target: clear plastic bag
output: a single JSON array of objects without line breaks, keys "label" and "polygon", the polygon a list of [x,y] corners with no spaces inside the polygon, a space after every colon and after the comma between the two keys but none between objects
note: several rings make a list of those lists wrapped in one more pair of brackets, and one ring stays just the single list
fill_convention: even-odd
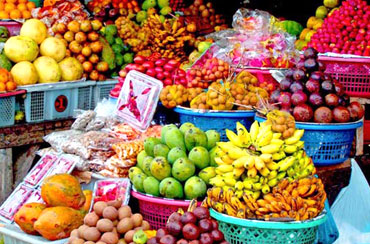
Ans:
[{"label": "clear plastic bag", "polygon": [[95,118],[90,121],[87,125],[85,129],[87,131],[97,131],[101,129],[105,126],[107,118],[105,117],[100,116],[98,117],[96,116]]},{"label": "clear plastic bag", "polygon": [[64,151],[63,150],[62,148],[64,144],[69,142],[72,138],[75,138],[79,136],[83,133],[82,131],[74,130],[68,130],[66,131],[62,131],[54,132],[45,136],[43,139],[48,143],[58,152]]},{"label": "clear plastic bag", "polygon": [[95,112],[91,110],[86,110],[88,111],[78,111],[77,110],[78,114],[75,121],[74,122],[71,127],[71,129],[78,130],[85,130],[86,126],[94,119],[96,114]]}]

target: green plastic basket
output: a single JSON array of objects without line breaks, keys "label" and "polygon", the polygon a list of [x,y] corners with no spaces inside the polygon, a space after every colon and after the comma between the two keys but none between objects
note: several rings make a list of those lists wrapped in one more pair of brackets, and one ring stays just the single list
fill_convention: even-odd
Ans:
[{"label": "green plastic basket", "polygon": [[219,224],[219,228],[223,233],[225,237],[225,240],[232,244],[294,244],[310,244],[315,242],[318,226],[325,222],[327,218],[325,212],[324,212],[314,219],[306,221],[279,222],[252,220],[241,219],[229,216],[219,213],[212,209],[210,209],[211,216],[217,220]]}]

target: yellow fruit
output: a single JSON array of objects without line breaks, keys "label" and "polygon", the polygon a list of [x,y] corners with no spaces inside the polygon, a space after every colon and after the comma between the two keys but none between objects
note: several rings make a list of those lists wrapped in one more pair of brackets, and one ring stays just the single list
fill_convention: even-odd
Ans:
[{"label": "yellow fruit", "polygon": [[332,8],[336,7],[339,3],[339,1],[337,0],[324,0],[324,6],[329,7],[327,8]]},{"label": "yellow fruit", "polygon": [[59,64],[62,74],[62,81],[72,81],[81,79],[83,72],[83,68],[80,62],[76,59],[72,57],[68,57],[64,59],[59,63]]},{"label": "yellow fruit", "polygon": [[12,69],[11,68],[11,73],[13,77],[14,80],[18,86],[36,84],[39,78],[36,70],[34,66],[31,62],[26,61],[22,61],[14,65]]},{"label": "yellow fruit", "polygon": [[58,82],[61,78],[61,72],[60,68],[58,64],[53,58],[45,56],[43,56],[38,58],[34,61],[34,65],[38,74],[39,78],[39,83],[51,83]]},{"label": "yellow fruit", "polygon": [[66,47],[63,42],[63,41],[57,38],[53,37],[48,37],[41,43],[40,48],[40,52],[42,56],[47,56],[52,58],[55,59],[56,62],[59,62],[65,57],[66,53]]},{"label": "yellow fruit", "polygon": [[21,29],[20,32],[20,36],[25,36],[30,38],[34,40],[37,44],[41,44],[47,36],[47,29],[45,24],[41,21],[37,19],[32,19],[28,20],[23,24]]},{"label": "yellow fruit", "polygon": [[37,43],[32,39],[28,37],[18,36],[13,36],[15,37],[10,37],[6,42],[4,46],[4,51],[6,56],[12,61],[16,63],[23,61],[31,61],[35,60],[38,55],[39,51],[39,49]]}]

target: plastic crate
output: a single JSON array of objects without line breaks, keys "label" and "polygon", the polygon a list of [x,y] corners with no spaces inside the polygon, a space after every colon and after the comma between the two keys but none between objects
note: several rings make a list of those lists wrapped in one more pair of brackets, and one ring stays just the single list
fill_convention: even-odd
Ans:
[{"label": "plastic crate", "polygon": [[22,94],[26,93],[25,92],[24,90],[21,90],[17,91],[5,93],[0,94],[0,127],[4,127],[14,125],[14,121],[16,105],[16,96]]},{"label": "plastic crate", "polygon": [[233,217],[223,214],[217,212],[210,208],[210,215],[218,221],[220,231],[225,235],[225,240],[232,244],[260,243],[269,244],[286,244],[290,243],[299,244],[305,244],[314,243],[319,225],[325,222],[327,218],[325,212],[313,219],[307,221],[279,222],[252,220],[242,219]]},{"label": "plastic crate", "polygon": [[221,136],[221,140],[227,140],[225,130],[226,128],[235,130],[236,126],[236,122],[240,122],[249,130],[250,126],[254,121],[255,111],[210,111],[200,112],[199,110],[195,110],[181,107],[177,107],[173,110],[179,114],[179,119],[181,124],[187,122],[192,123],[204,131],[209,130],[215,130],[219,132]]},{"label": "plastic crate", "polygon": [[108,80],[106,81],[98,81],[94,87],[94,89],[92,99],[92,106],[95,108],[98,102],[99,102],[104,99],[104,98],[109,99],[109,96],[110,92],[115,86],[118,82],[118,80]]},{"label": "plastic crate", "polygon": [[346,93],[350,96],[370,98],[370,58],[343,58],[335,57],[319,56],[319,60],[325,64],[326,64],[326,68],[325,73],[329,74],[335,79],[342,83],[345,88]]},{"label": "plastic crate", "polygon": [[49,84],[41,84],[28,86],[24,86],[23,89],[27,90],[27,95],[24,101],[24,105],[26,117],[26,122],[40,122],[48,120],[52,120],[72,117],[75,109],[88,110],[92,108],[91,101],[92,103],[92,98],[93,86],[95,85],[95,81],[81,81],[77,82],[64,82]]},{"label": "plastic crate", "polygon": [[15,36],[19,35],[21,27],[22,27],[22,24],[18,22],[14,21],[0,21],[0,26],[3,26],[7,28],[10,34],[10,36]]},{"label": "plastic crate", "polygon": [[131,192],[132,197],[138,199],[139,205],[139,210],[142,215],[144,220],[148,221],[151,227],[156,230],[165,227],[168,217],[174,212],[181,208],[186,212],[191,201],[187,200],[178,200],[156,197],[145,194],[139,193],[134,188]]},{"label": "plastic crate", "polygon": [[[306,152],[312,159],[315,165],[321,166],[322,165],[332,165],[341,163],[348,159],[350,154],[355,133],[357,128],[362,126],[362,121],[356,121],[358,122],[324,124],[318,123],[310,123],[296,122],[296,128],[303,129],[305,130],[302,140],[304,143],[304,148]],[[256,121],[264,121],[267,119],[257,116],[256,117]]]}]

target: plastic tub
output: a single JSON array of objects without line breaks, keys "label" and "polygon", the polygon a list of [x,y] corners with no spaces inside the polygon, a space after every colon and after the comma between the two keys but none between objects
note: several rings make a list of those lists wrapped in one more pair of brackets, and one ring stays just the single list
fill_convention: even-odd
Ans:
[{"label": "plastic tub", "polygon": [[327,218],[325,213],[320,214],[319,216],[311,220],[305,221],[279,222],[239,219],[240,218],[231,217],[217,212],[210,208],[210,215],[218,221],[220,231],[225,235],[225,240],[232,244],[260,243],[269,244],[285,244],[287,243],[304,244],[314,243],[319,225],[325,222]]},{"label": "plastic tub", "polygon": [[144,220],[148,221],[151,227],[156,230],[160,228],[165,227],[168,217],[174,212],[181,208],[186,212],[191,201],[187,200],[178,200],[162,198],[140,193],[136,191],[133,186],[133,190],[131,192],[132,197],[138,199],[139,205],[139,211],[143,216]]},{"label": "plastic tub", "polygon": [[325,73],[329,74],[341,83],[342,83],[345,88],[346,93],[350,96],[370,98],[370,58],[343,58],[337,57],[319,56],[319,60],[325,64],[326,64],[326,68]]},{"label": "plastic tub", "polygon": [[179,119],[181,124],[187,122],[192,123],[204,131],[212,129],[217,131],[221,134],[221,139],[225,140],[226,138],[225,129],[235,129],[237,121],[241,122],[249,131],[250,126],[254,121],[255,111],[221,111],[210,110],[203,112],[199,110],[195,110],[178,106],[173,110],[179,114]]},{"label": "plastic tub", "polygon": [[[347,123],[326,124],[310,123],[296,122],[296,127],[305,130],[302,140],[304,141],[304,148],[306,152],[312,159],[315,165],[321,166],[326,165],[332,165],[341,163],[348,159],[349,157],[356,129],[362,126],[362,121],[358,121]],[[265,121],[266,119],[256,115],[256,120],[260,122]]]}]

